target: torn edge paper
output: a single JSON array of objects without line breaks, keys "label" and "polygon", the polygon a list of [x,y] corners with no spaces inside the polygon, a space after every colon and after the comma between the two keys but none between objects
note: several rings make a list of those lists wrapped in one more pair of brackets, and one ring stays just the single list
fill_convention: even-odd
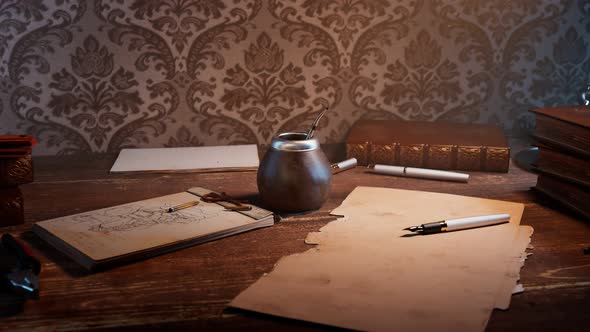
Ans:
[{"label": "torn edge paper", "polygon": [[[406,330],[419,331],[446,330],[483,331],[494,308],[508,306],[523,263],[524,251],[530,241],[532,227],[519,225],[524,208],[524,204],[462,196],[396,189],[357,187],[332,214],[345,216],[329,223],[317,232],[308,234],[306,243],[318,245],[302,254],[282,257],[272,272],[260,279],[231,302],[229,306],[275,315],[353,329],[373,331]],[[447,218],[508,212],[512,217],[509,224],[424,236],[402,237],[408,233],[401,230],[409,226]]]}]

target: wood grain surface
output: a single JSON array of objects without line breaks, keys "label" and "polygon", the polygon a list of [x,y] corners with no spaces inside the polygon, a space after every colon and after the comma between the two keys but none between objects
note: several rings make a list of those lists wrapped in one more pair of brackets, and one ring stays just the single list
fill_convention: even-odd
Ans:
[{"label": "wood grain surface", "polygon": [[[10,314],[5,310],[13,303],[6,296],[0,299],[0,330],[43,330],[118,329],[143,331],[155,329],[210,330],[272,330],[291,331],[332,329],[324,326],[225,308],[228,302],[264,274],[271,271],[275,263],[283,256],[304,251],[311,248],[303,242],[307,234],[316,231],[333,219],[329,214],[358,185],[420,190],[466,195],[520,202],[527,206],[521,223],[535,227],[532,239],[533,250],[520,274],[526,292],[513,296],[509,311],[494,311],[486,331],[590,331],[590,255],[584,255],[582,250],[590,245],[590,223],[536,197],[530,189],[536,183],[536,175],[522,170],[511,164],[509,173],[468,172],[472,175],[468,184],[404,178],[371,174],[361,167],[334,175],[331,197],[319,210],[305,214],[287,216],[275,226],[238,235],[142,261],[91,274],[29,232],[32,222],[178,192],[193,186],[200,186],[256,200],[256,172],[117,175],[108,173],[115,155],[89,155],[76,157],[44,157],[34,159],[35,182],[21,186],[25,200],[25,225],[0,228],[1,233],[9,232],[28,243],[42,262],[40,300],[26,302],[21,312]],[[338,161],[342,153],[328,154],[331,161]]]}]

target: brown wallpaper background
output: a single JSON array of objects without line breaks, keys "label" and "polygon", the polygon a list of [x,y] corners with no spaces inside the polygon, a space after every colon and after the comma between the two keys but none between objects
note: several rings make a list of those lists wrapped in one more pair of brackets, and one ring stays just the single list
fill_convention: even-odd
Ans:
[{"label": "brown wallpaper background", "polygon": [[326,105],[331,109],[321,123],[316,135],[324,142],[344,141],[350,126],[360,118],[390,118],[413,120],[495,123],[504,127],[508,135],[525,135],[534,123],[527,109],[577,103],[577,94],[590,74],[590,0],[266,0],[93,0],[0,0],[0,133],[29,133],[41,141],[36,154],[56,154],[115,151],[125,147],[142,147],[266,143],[278,132],[307,129],[316,114]]}]

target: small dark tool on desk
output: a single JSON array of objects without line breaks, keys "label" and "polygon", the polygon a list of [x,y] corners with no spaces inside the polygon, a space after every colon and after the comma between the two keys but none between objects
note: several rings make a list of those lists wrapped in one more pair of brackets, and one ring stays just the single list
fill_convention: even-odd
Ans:
[{"label": "small dark tool on desk", "polygon": [[9,234],[5,234],[1,236],[0,249],[0,279],[2,284],[2,288],[11,292],[20,294],[27,298],[38,298],[38,288],[39,290],[38,278],[41,268],[41,264],[37,259],[33,257],[30,251],[26,246],[15,239]]},{"label": "small dark tool on desk", "polygon": [[428,234],[459,230],[480,227],[493,225],[510,222],[510,214],[496,214],[494,215],[487,215],[470,217],[444,220],[430,223],[423,224],[419,226],[413,226],[403,229],[413,232],[418,232],[422,234]]},{"label": "small dark tool on desk", "polygon": [[248,205],[242,203],[249,203],[245,200],[236,199],[228,195],[224,192],[220,193],[220,194],[212,192],[202,196],[202,200],[205,202],[228,202],[234,205],[221,204],[228,210],[235,211],[248,211],[252,209],[252,207]]}]

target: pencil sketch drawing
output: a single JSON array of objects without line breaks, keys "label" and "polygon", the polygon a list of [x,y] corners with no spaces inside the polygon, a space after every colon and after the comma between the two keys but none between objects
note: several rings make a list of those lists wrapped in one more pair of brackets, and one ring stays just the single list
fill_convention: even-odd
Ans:
[{"label": "pencil sketch drawing", "polygon": [[201,207],[193,207],[170,213],[166,210],[171,206],[145,206],[132,204],[134,205],[123,205],[96,211],[91,214],[83,214],[72,217],[76,223],[85,225],[88,231],[99,232],[121,232],[150,227],[161,224],[180,224],[197,223],[207,218],[216,217],[217,214],[213,215],[209,212],[206,213]]}]

